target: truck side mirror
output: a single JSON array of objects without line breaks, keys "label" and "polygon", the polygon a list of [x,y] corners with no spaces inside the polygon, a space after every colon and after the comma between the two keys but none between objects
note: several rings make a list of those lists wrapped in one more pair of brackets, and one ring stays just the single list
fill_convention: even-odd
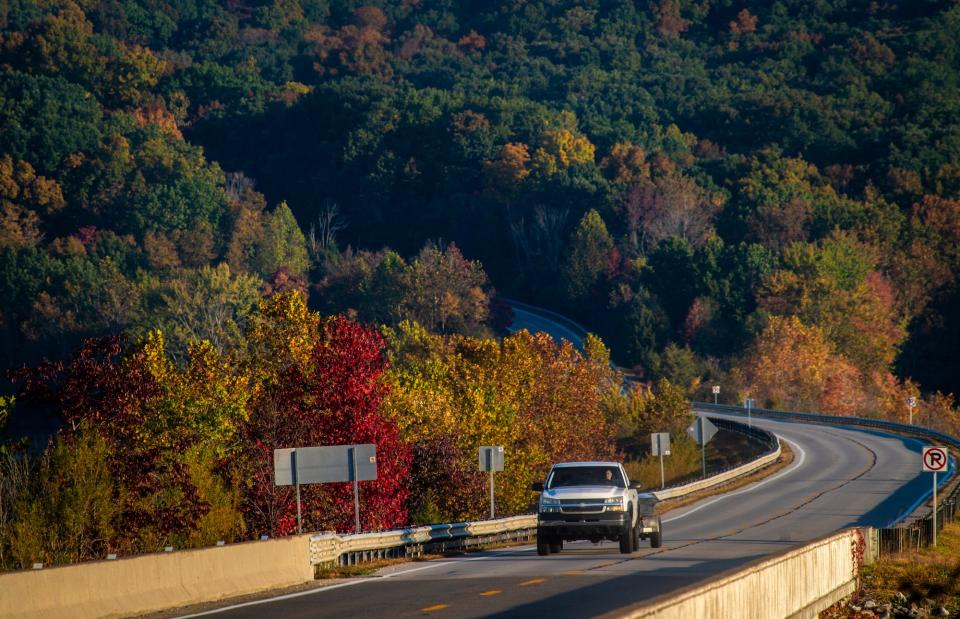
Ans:
[{"label": "truck side mirror", "polygon": [[636,481],[632,481],[629,485],[629,489],[638,490],[640,490],[642,487],[641,483]]},{"label": "truck side mirror", "polygon": [[541,492],[545,489],[542,482],[535,482],[531,484],[531,490],[537,492]]}]

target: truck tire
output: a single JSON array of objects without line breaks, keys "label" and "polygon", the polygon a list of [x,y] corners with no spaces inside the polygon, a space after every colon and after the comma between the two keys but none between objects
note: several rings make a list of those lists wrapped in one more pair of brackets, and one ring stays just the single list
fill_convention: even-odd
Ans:
[{"label": "truck tire", "polygon": [[651,548],[660,548],[662,545],[662,537],[661,520],[659,516],[657,518],[657,526],[655,531],[651,533]]},{"label": "truck tire", "polygon": [[640,542],[640,524],[639,519],[635,527],[632,528],[633,534],[631,539],[632,541],[632,549],[634,552],[639,550]]},{"label": "truck tire", "polygon": [[549,549],[551,553],[561,553],[563,546],[563,541],[559,539],[549,541]]},{"label": "truck tire", "polygon": [[627,516],[628,525],[621,533],[619,539],[619,549],[622,554],[631,554],[636,548],[635,540],[637,533],[636,528],[632,523],[632,513],[628,511],[628,518]]},{"label": "truck tire", "polygon": [[537,535],[537,554],[540,556],[546,556],[550,554],[551,549],[549,544],[545,533],[538,528]]}]

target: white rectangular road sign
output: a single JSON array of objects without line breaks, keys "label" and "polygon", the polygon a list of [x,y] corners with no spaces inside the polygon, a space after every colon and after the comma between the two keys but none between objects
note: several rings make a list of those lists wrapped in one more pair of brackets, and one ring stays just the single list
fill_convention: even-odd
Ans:
[{"label": "white rectangular road sign", "polygon": [[665,455],[670,455],[670,437],[669,433],[663,432],[661,433],[651,433],[651,439],[652,455],[655,456]]},{"label": "white rectangular road sign", "polygon": [[478,456],[479,470],[489,472],[504,471],[504,450],[503,446],[480,446]]},{"label": "white rectangular road sign", "polygon": [[946,447],[933,447],[929,446],[922,449],[922,466],[924,472],[946,472],[948,465],[948,451]]},{"label": "white rectangular road sign", "polygon": [[376,448],[374,444],[350,445],[274,449],[275,485],[284,485],[341,482],[354,481],[354,468],[357,481],[377,480]]}]

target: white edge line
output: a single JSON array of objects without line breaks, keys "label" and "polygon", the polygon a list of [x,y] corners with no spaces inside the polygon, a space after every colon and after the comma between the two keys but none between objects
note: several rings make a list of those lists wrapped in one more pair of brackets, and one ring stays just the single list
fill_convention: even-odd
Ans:
[{"label": "white edge line", "polygon": [[[461,562],[485,560],[493,557],[487,556],[439,561],[432,562],[428,565],[391,573],[376,578],[360,578],[342,583],[309,590],[241,603],[192,614],[178,616],[174,619],[186,619],[211,615],[247,607],[291,599],[370,582],[375,582],[420,571]],[[534,548],[531,544],[526,546],[510,547],[510,551]]]},{"label": "white edge line", "polygon": [[791,449],[794,449],[799,452],[799,458],[795,463],[785,470],[775,475],[757,483],[751,485],[744,489],[724,494],[711,500],[704,502],[692,509],[672,518],[666,519],[661,522],[667,523],[681,519],[715,503],[727,498],[751,492],[792,472],[796,469],[802,466],[805,461],[806,456],[805,452],[798,444],[787,441],[778,435],[778,439],[790,444]]}]

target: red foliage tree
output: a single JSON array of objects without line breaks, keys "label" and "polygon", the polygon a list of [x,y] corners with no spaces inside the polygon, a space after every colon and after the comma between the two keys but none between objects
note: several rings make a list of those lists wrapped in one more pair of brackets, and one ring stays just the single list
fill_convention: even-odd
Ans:
[{"label": "red foliage tree", "polygon": [[[406,524],[410,452],[409,447],[401,441],[396,424],[383,416],[380,406],[387,388],[380,378],[386,366],[383,340],[375,330],[342,318],[333,318],[326,323],[306,362],[287,365],[255,406],[247,432],[255,450],[256,469],[246,511],[248,522],[256,529],[282,535],[291,533],[296,527],[296,507],[291,490],[272,488],[272,452],[274,448],[374,443],[377,449],[378,480],[360,482],[361,508],[361,527],[365,530],[388,529]],[[333,529],[349,532],[353,527],[353,497],[351,483],[301,486],[302,509],[307,530]]]}]

